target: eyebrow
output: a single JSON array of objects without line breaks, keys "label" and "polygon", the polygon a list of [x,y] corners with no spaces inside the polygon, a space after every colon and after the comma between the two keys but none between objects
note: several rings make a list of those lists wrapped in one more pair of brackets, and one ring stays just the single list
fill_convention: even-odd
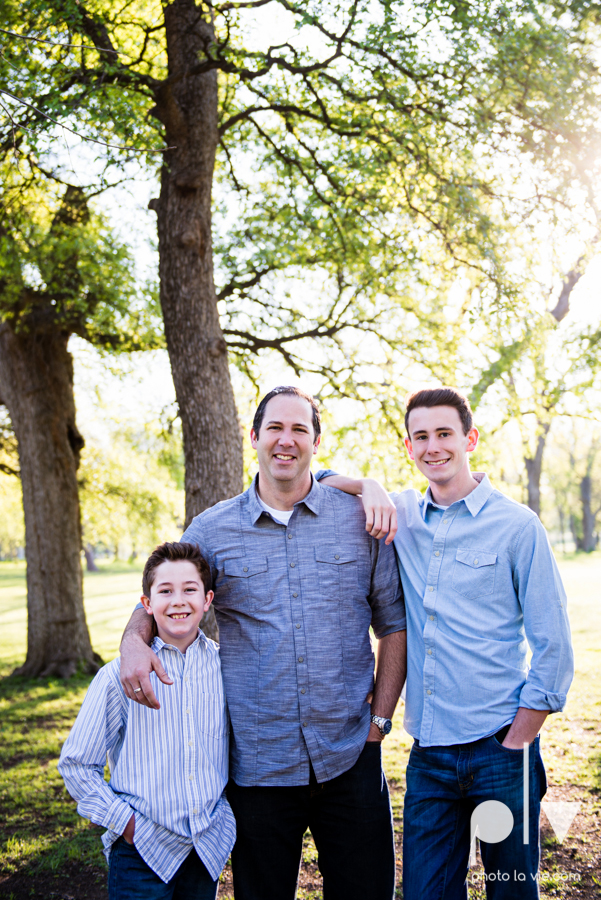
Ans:
[{"label": "eyebrow", "polygon": [[[432,430],[435,431],[451,431],[456,430],[451,426],[440,426]],[[424,434],[428,433],[426,429],[416,429],[413,433],[413,435]]]},{"label": "eyebrow", "polygon": [[[174,583],[170,582],[160,582],[156,584],[156,588],[163,587],[172,587]],[[198,580],[192,579],[183,582],[184,585],[193,584],[200,584],[200,577]]]},{"label": "eyebrow", "polygon": [[[296,422],[298,423],[293,423],[292,427],[303,427],[309,429],[309,423]],[[280,420],[270,420],[265,424],[268,426],[273,424],[276,425],[284,425]]]}]

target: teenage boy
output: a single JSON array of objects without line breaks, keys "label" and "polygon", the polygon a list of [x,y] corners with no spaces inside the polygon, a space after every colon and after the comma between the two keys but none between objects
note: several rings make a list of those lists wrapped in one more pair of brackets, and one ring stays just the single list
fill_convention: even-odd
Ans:
[{"label": "teenage boy", "polygon": [[[380,741],[388,731],[405,675],[405,615],[394,550],[367,535],[362,505],[357,499],[316,483],[309,468],[320,442],[320,414],[314,399],[299,389],[287,386],[271,390],[257,407],[250,439],[258,454],[259,474],[247,491],[200,514],[190,525],[183,538],[198,545],[212,567],[224,680],[232,726],[231,779],[227,792],[237,821],[237,840],[232,856],[235,900],[295,900],[304,833],[311,828],[328,900],[393,900],[395,876],[394,840],[388,790],[382,769]],[[129,696],[154,707],[155,699],[147,675],[152,669],[163,678],[159,660],[148,648],[147,624],[140,609],[134,613],[122,642],[121,677]],[[378,640],[375,685],[370,625]]]},{"label": "teenage boy", "polygon": [[[228,721],[217,645],[198,630],[199,622],[213,599],[209,566],[195,545],[184,543],[165,543],[156,548],[144,566],[142,604],[159,632],[151,645],[173,683],[168,688],[153,675],[153,687],[160,700],[160,711],[151,710],[128,699],[120,683],[120,662],[118,658],[101,669],[92,682],[72,730],[63,747],[58,767],[81,815],[108,829],[102,838],[109,865],[109,900],[215,900],[219,877],[235,841],[234,816],[224,794],[228,771]],[[107,755],[112,778],[107,785],[103,776]]]},{"label": "teenage boy", "polygon": [[[407,609],[408,655],[405,727],[415,740],[408,763],[404,818],[404,900],[465,900],[472,812],[485,801],[498,801],[510,809],[514,824],[508,837],[496,843],[481,841],[481,853],[487,876],[487,897],[497,900],[538,897],[539,811],[546,784],[537,735],[547,715],[563,708],[574,671],[565,594],[545,530],[536,515],[494,489],[486,475],[470,472],[469,457],[479,438],[467,399],[452,388],[422,390],[408,397],[405,444],[410,457],[430,483],[424,497],[413,489],[391,495],[399,518],[395,539]],[[322,472],[316,476],[349,493],[362,493],[370,532],[380,537],[388,528],[387,499],[377,482],[355,480]],[[533,654],[528,665],[526,640]],[[526,777],[524,744],[528,748]]]}]

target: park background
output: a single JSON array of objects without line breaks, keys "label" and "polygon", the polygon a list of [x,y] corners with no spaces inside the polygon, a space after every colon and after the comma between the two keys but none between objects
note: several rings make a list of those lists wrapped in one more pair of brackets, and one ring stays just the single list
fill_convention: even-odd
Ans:
[{"label": "park background", "polygon": [[[566,583],[578,671],[567,709],[546,725],[544,743],[553,800],[582,804],[563,842],[544,824],[542,896],[601,897],[599,814],[600,765],[599,722],[601,445],[600,340],[601,7],[594,3],[347,0],[208,2],[1,0],[0,109],[0,620],[0,897],[105,898],[99,829],[79,819],[55,769],[58,753],[95,668],[116,656],[121,631],[139,594],[143,557],[159,540],[176,539],[193,515],[248,486],[256,468],[247,436],[257,398],[277,384],[297,383],[316,395],[322,405],[324,436],[315,465],[380,478],[390,489],[425,488],[403,451],[405,392],[424,385],[453,384],[469,395],[482,434],[472,468],[487,471],[498,488],[537,511],[548,530]],[[400,708],[385,750],[399,840],[404,766],[409,746]],[[321,897],[314,847],[307,839],[299,897]],[[470,895],[483,897],[481,870],[476,866]],[[220,897],[232,893],[227,869]]]}]

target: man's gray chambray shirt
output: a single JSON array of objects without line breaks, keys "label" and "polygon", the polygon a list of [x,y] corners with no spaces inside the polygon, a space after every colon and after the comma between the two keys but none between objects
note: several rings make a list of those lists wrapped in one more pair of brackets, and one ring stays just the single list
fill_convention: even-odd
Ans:
[{"label": "man's gray chambray shirt", "polygon": [[361,500],[313,481],[309,494],[296,504],[288,525],[279,524],[259,505],[255,481],[246,492],[211,508],[195,518],[181,539],[198,545],[211,567],[215,593],[214,605],[220,632],[220,655],[231,724],[230,774],[239,786],[301,785],[309,783],[310,761],[319,782],[329,780],[353,767],[364,745],[370,727],[370,709],[365,697],[373,687],[374,657],[369,634],[371,624],[377,639],[406,628],[405,610],[394,550],[368,536]]}]

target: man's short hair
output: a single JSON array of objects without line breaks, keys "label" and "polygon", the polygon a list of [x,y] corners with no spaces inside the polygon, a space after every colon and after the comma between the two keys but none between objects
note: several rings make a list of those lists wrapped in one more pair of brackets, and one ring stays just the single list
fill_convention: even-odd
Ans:
[{"label": "man's short hair", "polygon": [[212,579],[209,565],[196,545],[184,542],[166,542],[154,548],[145,565],[142,578],[142,587],[144,596],[150,598],[150,592],[155,579],[156,570],[164,561],[190,561],[197,569],[204,586],[205,594],[212,588]]},{"label": "man's short hair", "polygon": [[253,422],[253,428],[257,437],[264,417],[265,409],[269,401],[274,397],[280,395],[290,395],[299,397],[305,400],[310,404],[312,411],[312,422],[314,430],[314,443],[321,434],[321,423],[319,407],[313,397],[301,389],[294,386],[278,386],[272,390],[262,398],[256,410]]},{"label": "man's short hair", "polygon": [[410,439],[409,424],[409,415],[412,410],[421,407],[431,408],[441,406],[447,406],[455,408],[459,414],[464,432],[466,436],[473,426],[473,417],[469,401],[466,397],[454,388],[448,387],[439,387],[441,388],[422,389],[407,396],[406,401],[405,427]]}]

